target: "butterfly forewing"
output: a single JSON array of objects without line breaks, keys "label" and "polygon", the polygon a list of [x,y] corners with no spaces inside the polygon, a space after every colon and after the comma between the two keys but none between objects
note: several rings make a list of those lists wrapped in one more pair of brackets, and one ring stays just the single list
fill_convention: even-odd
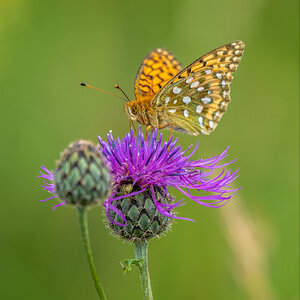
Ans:
[{"label": "butterfly forewing", "polygon": [[235,72],[240,61],[244,50],[245,44],[241,41],[235,41],[219,47],[209,52],[198,59],[191,64],[176,75],[173,79],[168,82],[168,86],[172,84],[179,80],[188,76],[192,73],[202,70],[204,68],[209,68],[215,71],[220,71],[227,74],[229,80],[232,80],[231,73]]},{"label": "butterfly forewing", "polygon": [[210,52],[202,57],[180,72],[161,89],[151,102],[151,105],[157,113],[160,127],[168,124],[176,130],[193,135],[204,134],[210,134],[216,127],[227,108],[230,98],[229,92],[230,88],[229,86],[232,79],[232,74],[236,69],[244,48],[244,44],[240,40],[232,43],[222,46]]},{"label": "butterfly forewing", "polygon": [[145,98],[152,98],[159,91],[181,70],[181,66],[174,56],[168,51],[161,48],[157,48],[148,55],[143,61],[138,71],[135,82],[135,95],[137,100]]}]

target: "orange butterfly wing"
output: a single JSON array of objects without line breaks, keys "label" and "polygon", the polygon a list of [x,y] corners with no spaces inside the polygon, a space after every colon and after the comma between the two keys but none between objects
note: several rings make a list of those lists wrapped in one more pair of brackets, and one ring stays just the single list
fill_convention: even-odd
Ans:
[{"label": "orange butterfly wing", "polygon": [[158,48],[153,51],[149,53],[142,63],[138,71],[135,81],[135,94],[136,100],[142,100],[146,99],[151,100],[157,92],[163,88],[174,76],[178,74],[181,69],[181,65],[176,59],[170,52],[162,48]]}]

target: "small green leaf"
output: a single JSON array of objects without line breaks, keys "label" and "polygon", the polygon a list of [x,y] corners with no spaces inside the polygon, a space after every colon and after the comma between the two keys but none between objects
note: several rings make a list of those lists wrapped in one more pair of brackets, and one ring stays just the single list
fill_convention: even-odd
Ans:
[{"label": "small green leaf", "polygon": [[121,265],[125,274],[131,272],[132,270],[132,265],[137,265],[135,266],[140,267],[144,259],[145,258],[140,258],[142,259],[126,259],[120,262]]}]

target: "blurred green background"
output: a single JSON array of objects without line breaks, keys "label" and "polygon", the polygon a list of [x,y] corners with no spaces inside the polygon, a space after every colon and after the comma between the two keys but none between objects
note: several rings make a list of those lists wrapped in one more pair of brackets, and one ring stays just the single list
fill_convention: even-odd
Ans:
[{"label": "blurred green background", "polygon": [[[82,248],[75,209],[64,206],[52,212],[52,207],[58,201],[38,202],[49,195],[40,188],[41,180],[36,178],[41,164],[53,169],[61,151],[73,140],[83,138],[96,142],[97,135],[105,136],[110,129],[117,136],[123,136],[128,130],[128,122],[121,100],[79,86],[80,80],[116,94],[113,84],[117,83],[133,98],[133,82],[139,65],[146,54],[156,47],[164,47],[172,51],[184,66],[208,51],[233,40],[242,39],[246,44],[246,50],[232,85],[232,101],[217,130],[210,136],[193,137],[177,134],[184,146],[201,141],[195,157],[209,157],[218,154],[230,145],[230,158],[239,158],[232,168],[240,168],[240,176],[235,185],[244,187],[223,209],[209,209],[188,201],[186,206],[180,209],[180,215],[197,219],[197,223],[178,221],[166,238],[150,241],[150,269],[155,299],[298,299],[298,182],[298,67],[299,63],[298,22],[298,1],[249,0],[209,1],[91,1],[68,1],[0,0],[0,31],[1,175],[1,299],[97,299]],[[137,269],[127,275],[123,275],[119,262],[133,256],[133,246],[125,244],[109,235],[102,221],[101,209],[97,207],[89,211],[89,226],[96,263],[109,299],[142,299]]]}]

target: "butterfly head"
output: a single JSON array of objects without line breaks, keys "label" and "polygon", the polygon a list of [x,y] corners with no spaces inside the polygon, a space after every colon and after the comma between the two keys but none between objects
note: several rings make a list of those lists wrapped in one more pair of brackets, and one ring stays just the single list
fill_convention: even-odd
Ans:
[{"label": "butterfly head", "polygon": [[140,122],[140,115],[141,117],[140,106],[135,102],[137,101],[132,101],[125,103],[125,111],[128,117],[132,120],[134,120]]}]

